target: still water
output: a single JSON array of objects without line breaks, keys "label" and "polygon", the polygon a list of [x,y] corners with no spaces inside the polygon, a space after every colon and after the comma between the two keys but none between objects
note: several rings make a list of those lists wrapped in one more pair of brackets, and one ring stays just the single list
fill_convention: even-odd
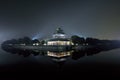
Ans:
[{"label": "still water", "polygon": [[[72,55],[70,54],[74,52],[72,51],[61,52],[61,53],[65,53],[66,54],[65,56],[70,56],[70,57],[67,57],[66,62],[65,60],[65,65],[68,64],[73,64],[77,65],[79,63],[84,63],[88,62],[93,63],[97,62],[98,63],[103,63],[116,64],[120,64],[119,59],[120,61],[120,49],[112,49],[114,50],[105,51],[101,51],[101,52],[90,55],[86,55],[86,54],[75,60],[74,58],[73,60],[71,56],[69,55]],[[25,62],[23,61],[28,62],[32,62],[45,63],[49,64],[50,62],[50,64],[54,63],[51,57],[50,57],[51,55],[54,56],[56,55],[54,54],[58,52],[53,52],[47,51],[49,52],[44,53],[45,55],[38,53],[40,54],[35,55],[31,54],[25,57],[26,56],[21,55],[16,53],[16,54],[4,51],[5,50],[0,49],[0,65],[14,64],[20,62]],[[81,54],[84,52],[79,52],[79,54]],[[56,56],[59,57],[60,57],[60,55]],[[59,53],[57,54],[60,54],[60,51]],[[55,55],[52,55],[53,54]]]},{"label": "still water", "polygon": [[[77,73],[84,75],[92,74],[93,75],[110,75],[114,76],[115,75],[119,75],[120,71],[120,49],[118,48],[119,49],[115,49],[104,51],[96,51],[92,50],[92,52],[90,51],[69,51],[59,52],[59,54],[58,56],[58,52],[52,52],[48,51],[44,52],[36,52],[40,54],[35,54],[23,55],[18,52],[13,53],[4,51],[5,50],[0,49],[0,71],[3,72],[8,72],[6,73],[13,72],[40,72],[45,73],[45,74],[50,72],[60,74],[62,73],[71,75]],[[62,55],[62,59],[61,57]]]}]

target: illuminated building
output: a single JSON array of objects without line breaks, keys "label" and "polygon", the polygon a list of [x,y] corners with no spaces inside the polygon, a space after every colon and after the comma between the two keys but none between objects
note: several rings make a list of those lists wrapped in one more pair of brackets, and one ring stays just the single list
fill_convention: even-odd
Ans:
[{"label": "illuminated building", "polygon": [[61,62],[66,61],[66,58],[71,56],[71,53],[74,51],[70,51],[58,52],[60,51],[55,52],[47,51],[47,56],[51,57],[53,61],[57,62]]},{"label": "illuminated building", "polygon": [[49,56],[58,58],[70,56],[72,51],[64,52],[52,52],[48,51],[47,54]]},{"label": "illuminated building", "polygon": [[48,40],[46,45],[73,45],[73,44],[69,38],[66,38],[66,35],[61,28],[57,28],[54,34],[53,33],[53,38]]}]

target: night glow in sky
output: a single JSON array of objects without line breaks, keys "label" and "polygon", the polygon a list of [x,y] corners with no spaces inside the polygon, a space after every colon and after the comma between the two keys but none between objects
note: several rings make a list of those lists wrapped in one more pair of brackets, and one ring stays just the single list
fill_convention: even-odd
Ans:
[{"label": "night glow in sky", "polygon": [[119,32],[120,28],[120,4],[119,6],[120,1],[118,0],[15,0],[9,1],[11,0],[1,0],[0,3],[0,32],[2,32],[3,37],[2,35],[1,41],[3,41],[7,39],[22,37],[27,36],[34,38],[39,38],[45,36],[43,37],[51,36],[57,27],[62,26],[62,28],[68,36],[75,34],[77,34],[87,37],[91,37],[103,39],[120,39],[120,35],[119,37],[120,31]]}]

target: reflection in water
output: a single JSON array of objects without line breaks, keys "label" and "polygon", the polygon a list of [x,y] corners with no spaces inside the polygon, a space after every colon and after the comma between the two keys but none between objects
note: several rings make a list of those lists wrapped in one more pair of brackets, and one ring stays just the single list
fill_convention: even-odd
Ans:
[{"label": "reflection in water", "polygon": [[66,57],[71,55],[71,51],[61,52],[53,52],[47,51],[47,56],[56,57],[57,58]]},{"label": "reflection in water", "polygon": [[53,61],[60,62],[62,62],[66,60],[67,58],[68,57],[72,55],[70,54],[74,51],[67,51],[59,52],[55,52],[47,51],[47,56],[51,57]]},{"label": "reflection in water", "polygon": [[94,46],[88,47],[84,46],[80,48],[77,48],[73,50],[64,51],[66,50],[61,51],[57,51],[53,50],[55,51],[50,50],[52,51],[42,50],[43,51],[39,50],[32,50],[28,49],[30,50],[24,49],[16,48],[12,46],[2,46],[2,49],[10,53],[14,54],[23,55],[24,57],[28,57],[30,55],[38,56],[43,55],[41,56],[46,56],[50,57],[53,61],[58,62],[62,62],[66,61],[68,57],[72,58],[73,60],[77,60],[81,58],[81,57],[88,56],[89,56],[100,53],[102,51],[106,51],[118,48],[120,47],[110,46]]}]

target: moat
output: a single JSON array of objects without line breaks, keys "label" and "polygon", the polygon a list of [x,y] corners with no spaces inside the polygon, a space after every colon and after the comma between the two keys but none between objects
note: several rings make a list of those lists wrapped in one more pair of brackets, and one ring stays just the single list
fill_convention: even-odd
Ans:
[{"label": "moat", "polygon": [[[63,31],[59,28],[54,34],[52,39],[46,39],[42,40],[36,39],[32,40],[31,38],[27,37],[17,39],[13,39],[5,41],[1,44],[1,49],[2,47],[1,54],[1,61],[3,56],[4,57],[7,59],[2,61],[1,62],[1,72],[19,72],[17,73],[21,72],[26,74],[38,72],[43,74],[41,75],[53,75],[52,73],[58,73],[54,75],[66,75],[67,74],[72,75],[73,72],[75,74],[73,75],[78,75],[77,72],[79,72],[81,76],[90,75],[113,75],[111,74],[115,72],[114,71],[119,72],[119,63],[120,41],[118,40],[102,40],[94,38],[90,38],[90,37],[85,38],[75,35],[71,36],[70,38],[66,38],[66,36]],[[96,71],[97,73],[97,74],[95,73]]]}]

